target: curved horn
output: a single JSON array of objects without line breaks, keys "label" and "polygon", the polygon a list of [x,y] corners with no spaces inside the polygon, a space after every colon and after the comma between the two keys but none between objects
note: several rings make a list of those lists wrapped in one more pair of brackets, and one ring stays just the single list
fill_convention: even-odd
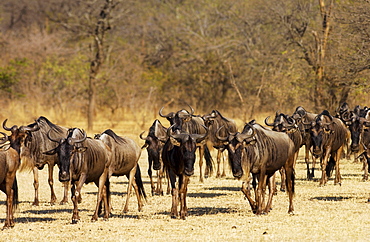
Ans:
[{"label": "curved horn", "polygon": [[48,139],[54,142],[59,143],[60,141],[61,140],[56,140],[51,138],[50,135],[51,129],[50,129],[47,134]]},{"label": "curved horn", "polygon": [[164,105],[159,111],[159,115],[162,117],[166,118],[170,116],[172,114],[170,113],[166,115],[162,114],[162,110],[164,109]]},{"label": "curved horn", "polygon": [[16,125],[12,126],[12,128],[8,128],[6,125],[6,123],[8,119],[5,119],[3,122],[3,126],[4,130],[8,131],[12,131],[13,129],[13,128],[17,128],[17,126]]},{"label": "curved horn", "polygon": [[240,142],[246,139],[254,137],[255,133],[255,130],[251,124],[247,123],[246,125],[247,125],[251,128],[252,132],[251,134],[243,133],[238,134],[236,137],[239,142]]},{"label": "curved horn", "polygon": [[269,115],[267,118],[266,116],[265,123],[267,126],[274,126],[274,123],[268,123],[268,119],[271,117]]},{"label": "curved horn", "polygon": [[139,136],[142,140],[146,140],[147,139],[142,137],[142,136],[145,132],[144,130],[142,133],[141,132]]},{"label": "curved horn", "polygon": [[80,139],[73,139],[73,143],[80,143],[86,140],[87,136],[86,132],[83,130],[80,131],[83,133],[83,137]]},{"label": "curved horn", "polygon": [[228,133],[229,136],[229,133],[227,129],[223,126],[219,127],[221,128],[218,128],[215,134],[215,136],[218,140],[222,141],[226,141],[228,140],[228,136],[224,137],[219,136],[219,131],[223,128],[225,128],[227,133]]},{"label": "curved horn", "polygon": [[0,135],[1,133],[4,137],[0,139],[0,144],[3,144],[8,141],[8,135],[2,132],[0,132]]},{"label": "curved horn", "polygon": [[23,126],[21,126],[20,129],[22,129],[24,131],[34,132],[39,130],[40,128],[40,127],[36,121],[33,127]]},{"label": "curved horn", "polygon": [[189,107],[191,111],[190,115],[193,115],[194,113],[194,109],[188,104],[187,104]]}]

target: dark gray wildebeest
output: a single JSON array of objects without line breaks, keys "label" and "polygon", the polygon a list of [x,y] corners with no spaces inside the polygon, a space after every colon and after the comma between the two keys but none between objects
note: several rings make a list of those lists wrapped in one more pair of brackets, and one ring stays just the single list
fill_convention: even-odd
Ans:
[{"label": "dark gray wildebeest", "polygon": [[[169,175],[172,192],[172,198],[171,217],[175,218],[179,216],[178,209],[179,198],[180,200],[180,219],[186,219],[187,213],[187,207],[186,203],[187,189],[190,177],[194,174],[194,165],[196,158],[196,154],[195,154],[197,146],[203,142],[207,138],[208,130],[205,126],[206,133],[202,134],[191,134],[184,132],[177,131],[173,132],[172,129],[174,125],[173,125],[166,131],[169,137],[164,146],[162,157],[165,168]],[[176,187],[176,181],[178,177],[178,187]],[[212,171],[212,164],[210,168]]]},{"label": "dark gray wildebeest", "polygon": [[[147,149],[148,157],[148,174],[150,179],[151,187],[151,194],[154,195],[156,194],[163,195],[162,181],[164,174],[168,175],[164,170],[162,158],[162,151],[164,144],[167,140],[167,128],[164,127],[157,118],[149,129],[148,135],[144,139],[143,135],[145,131],[138,136],[143,140],[145,140],[145,144],[141,147]],[[152,168],[157,171],[157,187],[153,180],[152,172]],[[171,193],[170,192],[169,179],[167,179],[168,183],[167,184],[167,194]]]},{"label": "dark gray wildebeest", "polygon": [[[159,114],[161,117],[165,117],[170,123],[172,131],[175,132],[179,131],[184,132],[191,134],[199,134],[204,135],[202,134],[208,133],[207,129],[204,124],[204,120],[199,116],[194,116],[194,110],[190,105],[191,112],[186,111],[188,110],[183,109],[176,112],[171,112],[166,115],[162,114],[164,106],[160,109]],[[203,167],[203,155],[207,163],[206,164],[205,177],[208,177],[210,175],[209,172],[208,164],[212,163],[213,161],[206,143],[206,136],[202,143],[198,144],[199,150],[199,159],[200,175],[199,179],[202,183],[204,182],[202,165]]]},{"label": "dark gray wildebeest", "polygon": [[59,167],[59,182],[67,182],[71,181],[71,187],[72,201],[74,205],[72,219],[72,225],[78,222],[80,218],[78,208],[78,199],[81,193],[82,186],[93,181],[98,188],[97,202],[95,211],[92,217],[92,221],[97,221],[98,219],[99,208],[102,201],[104,202],[104,220],[108,220],[110,208],[109,197],[109,181],[108,176],[111,157],[111,152],[108,146],[101,140],[88,138],[85,132],[77,128],[73,128],[68,130],[66,138],[56,139],[48,134],[48,138],[59,145],[55,148],[44,153],[47,155],[52,155],[57,154]]},{"label": "dark gray wildebeest", "polygon": [[9,143],[5,144],[8,140],[8,136],[4,133],[0,132],[4,137],[0,139],[0,190],[6,194],[6,217],[3,229],[7,228],[14,227],[14,211],[18,204],[18,189],[16,177],[16,173],[18,168],[20,164],[20,160],[18,152],[15,149],[11,148]]},{"label": "dark gray wildebeest", "polygon": [[[286,175],[286,183],[289,200],[289,206],[288,213],[292,214],[294,210],[293,203],[294,187],[295,183],[294,162],[294,144],[287,134],[270,130],[262,127],[253,120],[246,124],[241,133],[229,134],[228,136],[222,137],[217,135],[219,140],[223,141],[229,152],[229,160],[234,177],[242,181],[242,191],[248,200],[252,210],[257,215],[270,212],[274,190],[274,175],[277,170],[284,167]],[[255,191],[255,200],[251,197],[250,184],[251,174],[253,179],[253,187]],[[269,196],[267,204],[265,206],[265,195],[266,185],[269,185]]]},{"label": "dark gray wildebeest", "polygon": [[[342,154],[343,158],[346,157],[344,158],[350,159],[350,157],[353,152],[352,152],[350,147],[351,137],[351,133],[347,124],[345,120],[346,120],[350,117],[353,112],[350,108],[348,104],[349,103],[344,102],[335,110],[335,114],[336,113],[334,117],[340,119],[345,124],[348,129],[347,131],[346,142],[345,142]],[[359,108],[357,105],[354,109],[358,116],[357,110],[359,110]],[[358,155],[354,153],[355,160],[356,162],[356,155]]]},{"label": "dark gray wildebeest", "polygon": [[[46,151],[55,148],[56,144],[47,138],[47,133],[51,130],[52,137],[59,138],[65,137],[68,129],[64,127],[54,124],[41,115],[35,122],[26,126],[19,126],[14,125],[10,128],[6,127],[7,118],[3,123],[3,128],[6,130],[11,132],[9,139],[11,145],[20,155],[22,162],[20,170],[33,170],[34,180],[33,184],[35,191],[35,195],[33,205],[38,206],[39,204],[39,185],[38,170],[43,169],[44,165],[48,164],[48,181],[51,192],[50,204],[54,205],[57,199],[53,187],[53,167],[57,164],[58,160],[56,155],[50,156],[42,154]],[[64,196],[60,203],[65,204],[68,200],[68,190],[69,184],[64,182]]]},{"label": "dark gray wildebeest", "polygon": [[314,156],[311,156],[312,160],[312,168],[310,173],[309,159],[310,155],[310,150],[312,146],[312,143],[310,133],[305,128],[304,122],[305,123],[309,123],[313,121],[317,115],[318,114],[311,113],[306,111],[303,107],[299,106],[298,106],[291,117],[294,119],[301,133],[302,137],[302,147],[304,144],[305,148],[305,161],[307,169],[307,179],[311,180],[314,176],[314,174],[316,159]]},{"label": "dark gray wildebeest", "polygon": [[[344,117],[342,118],[349,129],[351,136],[351,143],[350,145],[351,151],[355,156],[355,160],[356,162],[358,157],[363,157],[362,155],[358,156],[358,153],[362,152],[363,148],[370,149],[370,129],[369,131],[370,123],[370,109],[366,108],[367,109],[361,109],[357,112],[350,112],[347,118]],[[363,179],[368,181],[368,169],[367,160],[363,159],[363,163],[364,175]]]},{"label": "dark gray wildebeest", "polygon": [[336,171],[335,175],[334,184],[341,184],[341,179],[339,163],[341,157],[341,153],[345,142],[346,141],[347,129],[341,120],[337,118],[332,117],[328,111],[324,110],[321,114],[317,115],[315,119],[310,123],[306,124],[309,125],[308,132],[310,132],[311,140],[312,144],[313,154],[316,158],[320,158],[320,160],[322,175],[320,182],[321,186],[326,184],[331,173],[334,167]]},{"label": "dark gray wildebeest", "polygon": [[[217,178],[222,177],[226,177],[225,168],[225,160],[222,154],[225,149],[222,143],[216,138],[216,133],[219,128],[223,126],[224,128],[219,131],[221,136],[225,136],[227,133],[236,133],[237,129],[235,121],[227,118],[222,115],[218,110],[212,110],[211,113],[202,117],[204,120],[205,126],[209,128],[209,134],[208,141],[213,147],[217,149],[217,171],[216,176]],[[220,167],[222,160],[222,174]]]},{"label": "dark gray wildebeest", "polygon": [[[131,187],[134,187],[137,199],[138,205],[138,210],[141,211],[143,205],[142,198],[146,199],[146,196],[141,175],[140,168],[138,162],[141,154],[141,150],[134,140],[127,137],[122,137],[118,136],[115,132],[110,129],[106,129],[103,133],[96,135],[95,134],[95,138],[100,140],[104,142],[110,149],[112,153],[111,158],[108,175],[108,180],[112,176],[126,176],[129,180],[127,190],[127,194],[126,201],[123,212],[127,212],[128,210],[129,199],[131,195]],[[109,192],[111,190],[108,188]],[[111,201],[110,199],[107,200]]]},{"label": "dark gray wildebeest", "polygon": [[[269,118],[268,116],[265,120],[265,124],[270,127],[272,127],[273,132],[274,131],[283,132],[287,133],[289,137],[290,137],[294,144],[294,150],[295,154],[294,161],[294,168],[296,163],[298,156],[300,148],[303,145],[302,140],[302,136],[300,131],[295,123],[295,120],[291,117],[287,115],[282,113],[276,112],[275,117],[272,123],[269,123]],[[279,170],[281,175],[281,186],[280,190],[285,192],[285,171],[283,168]]]}]

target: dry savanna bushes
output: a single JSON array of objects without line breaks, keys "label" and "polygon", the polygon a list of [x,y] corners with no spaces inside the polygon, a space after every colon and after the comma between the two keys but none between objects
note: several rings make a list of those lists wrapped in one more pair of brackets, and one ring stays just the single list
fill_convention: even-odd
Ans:
[{"label": "dry savanna bushes", "polygon": [[[95,208],[97,189],[93,184],[84,185],[82,192],[82,203],[79,205],[81,220],[78,224],[71,224],[72,210],[73,206],[70,200],[67,205],[49,205],[50,191],[47,182],[47,170],[40,171],[40,207],[31,206],[34,197],[32,173],[18,173],[18,178],[20,203],[15,216],[16,224],[14,228],[2,231],[1,241],[141,241],[177,240],[184,241],[243,241],[247,240],[260,241],[351,241],[368,240],[370,224],[368,213],[370,205],[367,201],[370,191],[368,182],[362,182],[362,164],[342,158],[340,167],[343,178],[342,186],[334,186],[331,179],[325,187],[318,187],[318,181],[307,181],[303,152],[299,156],[296,168],[296,191],[294,200],[295,215],[288,215],[288,196],[279,190],[273,201],[273,209],[268,215],[256,216],[252,212],[240,189],[241,183],[233,178],[229,169],[225,179],[217,179],[213,176],[205,180],[203,184],[199,184],[199,168],[196,162],[195,173],[188,188],[187,204],[188,208],[188,218],[184,220],[170,218],[171,195],[151,196],[149,178],[147,174],[147,155],[144,149],[139,162],[146,192],[148,197],[142,212],[138,212],[136,197],[132,194],[128,213],[122,213],[126,193],[127,177],[111,178],[112,203],[113,209],[109,221],[103,221],[101,216],[97,222],[91,222],[91,217]],[[0,222],[5,222],[5,195],[1,193]],[[55,186],[58,199],[62,198],[63,189],[55,174]],[[316,169],[316,180],[321,175]]]}]

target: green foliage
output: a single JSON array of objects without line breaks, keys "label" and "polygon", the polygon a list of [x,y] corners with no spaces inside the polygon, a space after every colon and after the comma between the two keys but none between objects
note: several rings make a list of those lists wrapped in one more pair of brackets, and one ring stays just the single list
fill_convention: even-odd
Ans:
[{"label": "green foliage", "polygon": [[21,93],[16,91],[14,87],[19,83],[20,83],[20,78],[21,70],[29,65],[28,60],[24,58],[19,58],[12,60],[4,67],[0,67],[0,90],[17,97],[19,97],[23,95]]}]

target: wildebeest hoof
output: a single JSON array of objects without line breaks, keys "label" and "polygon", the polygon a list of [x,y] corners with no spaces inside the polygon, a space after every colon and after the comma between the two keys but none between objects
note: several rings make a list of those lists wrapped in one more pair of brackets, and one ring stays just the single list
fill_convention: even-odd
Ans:
[{"label": "wildebeest hoof", "polygon": [[78,219],[72,219],[72,224],[77,224],[78,223]]},{"label": "wildebeest hoof", "polygon": [[178,217],[175,215],[171,215],[171,219],[176,219]]},{"label": "wildebeest hoof", "polygon": [[31,204],[34,206],[39,206],[39,201],[35,201]]}]

